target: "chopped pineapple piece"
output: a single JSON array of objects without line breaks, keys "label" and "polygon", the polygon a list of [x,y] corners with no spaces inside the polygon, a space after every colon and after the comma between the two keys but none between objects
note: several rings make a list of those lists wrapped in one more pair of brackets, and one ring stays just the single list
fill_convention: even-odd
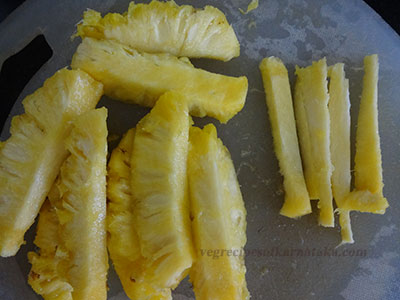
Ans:
[{"label": "chopped pineapple piece", "polygon": [[63,142],[70,129],[70,122],[78,115],[95,107],[102,94],[102,85],[94,80],[88,75],[82,71],[71,71],[63,68],[53,76],[45,81],[44,85],[35,92],[24,99],[23,103],[25,110],[24,114],[14,117],[11,124],[11,137],[1,144],[0,151],[0,255],[4,257],[15,255],[24,240],[24,235],[34,221],[59,171],[60,166],[66,157],[68,152],[64,147]]},{"label": "chopped pineapple piece", "polygon": [[239,11],[243,14],[247,14],[252,11],[258,8],[259,4],[259,0],[251,0],[251,1],[248,5],[247,9],[245,12],[243,9],[239,8]]},{"label": "chopped pineapple piece", "polygon": [[354,243],[351,227],[350,218],[350,212],[342,208],[345,198],[350,193],[351,179],[350,162],[351,158],[350,149],[350,110],[349,87],[349,81],[345,77],[344,64],[336,64],[330,68],[329,73],[330,80],[329,87],[329,94],[330,98],[329,103],[330,129],[330,145],[331,159],[333,167],[332,177],[331,179],[333,196],[338,207],[339,215],[339,221],[341,229],[342,243]]},{"label": "chopped pineapple piece", "polygon": [[178,284],[187,274],[192,264],[193,254],[189,214],[186,169],[190,120],[187,105],[184,97],[176,93],[169,92],[161,96],[149,114],[138,123],[135,136],[131,161],[132,172],[131,177],[132,194],[134,199],[134,224],[137,231],[142,255],[148,260],[145,268],[154,269],[153,276],[147,279],[148,283],[158,289],[169,288],[175,288]]},{"label": "chopped pineapple piece", "polygon": [[240,55],[240,47],[233,28],[228,23],[224,14],[215,7],[207,6],[203,9],[195,9],[191,6],[187,5],[178,6],[174,1],[163,2],[159,1],[153,1],[149,4],[137,4],[131,2],[126,14],[109,13],[103,19],[98,12],[91,10],[85,11],[82,24],[78,24],[78,35],[82,37],[92,37],[100,39],[109,39],[114,40],[139,50],[152,53],[169,53],[176,56],[199,57],[207,57],[227,61]]},{"label": "chopped pineapple piece", "polygon": [[334,221],[331,184],[332,165],[331,165],[329,136],[330,126],[328,106],[329,98],[327,87],[327,70],[326,59],[324,58],[308,67],[302,68],[296,67],[297,78],[295,88],[295,110],[297,121],[301,150],[303,159],[306,183],[309,190],[310,197],[319,199],[318,205],[320,209],[319,224],[326,227],[334,227]]},{"label": "chopped pineapple piece", "polygon": [[51,295],[59,295],[55,287],[71,287],[70,295],[64,299],[100,300],[107,298],[106,281],[108,265],[106,246],[106,167],[107,145],[107,130],[106,123],[107,111],[104,107],[84,113],[75,120],[70,134],[65,141],[65,145],[70,154],[63,164],[58,178],[49,196],[51,208],[44,207],[45,215],[52,212],[51,219],[48,223],[44,220],[39,226],[36,241],[40,249],[39,253],[30,252],[28,255],[32,268],[29,278],[29,282],[36,292],[46,299],[59,299]]},{"label": "chopped pineapple piece", "polygon": [[297,135],[290,87],[287,70],[280,59],[274,57],[270,57],[262,60],[260,67],[266,94],[266,100],[268,108],[271,125],[275,151],[279,161],[281,172],[284,177],[285,201],[280,213],[286,217],[296,218],[306,214],[311,213],[310,199],[307,190],[304,178]]},{"label": "chopped pineapple piece", "polygon": [[[240,300],[249,299],[249,294],[246,286],[244,258],[240,254],[246,242],[246,213],[235,171],[229,152],[217,137],[216,128],[210,123],[203,130],[193,127],[190,131],[190,148],[188,164],[188,172],[190,189],[192,224],[197,258],[190,272],[191,282],[193,283],[196,299],[201,300],[213,299],[218,300]],[[212,251],[212,255],[209,255],[208,251]]]},{"label": "chopped pineapple piece", "polygon": [[364,212],[379,214],[384,214],[387,207],[389,206],[386,198],[378,194],[374,194],[367,190],[354,190],[348,194],[344,201],[343,209]]},{"label": "chopped pineapple piece", "polygon": [[86,71],[104,84],[105,93],[111,97],[129,102],[152,107],[163,93],[170,90],[178,90],[187,97],[190,111],[193,115],[201,117],[207,115],[216,118],[225,123],[243,108],[247,92],[247,77],[236,78],[212,73],[199,69],[194,68],[187,59],[179,59],[168,54],[152,54],[140,53],[135,50],[112,41],[101,41],[90,38],[85,38],[72,59],[72,68],[79,68]]}]

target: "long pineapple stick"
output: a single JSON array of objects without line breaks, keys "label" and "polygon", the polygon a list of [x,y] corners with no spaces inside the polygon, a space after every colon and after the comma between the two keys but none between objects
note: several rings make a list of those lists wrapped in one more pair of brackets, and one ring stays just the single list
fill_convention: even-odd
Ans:
[{"label": "long pineapple stick", "polygon": [[284,178],[285,201],[280,213],[285,216],[295,218],[311,213],[310,199],[307,190],[304,177],[296,129],[291,92],[290,87],[287,70],[280,59],[273,57],[264,58],[260,64],[260,70],[262,75],[271,125],[274,144],[276,154],[279,161],[281,172]]},{"label": "long pineapple stick", "polygon": [[327,87],[327,69],[326,60],[325,58],[305,68],[296,67],[297,78],[295,88],[295,109],[302,156],[304,165],[306,183],[311,197],[319,199],[318,205],[320,209],[319,224],[326,227],[334,227],[334,222],[331,181],[332,168],[330,154],[329,138],[330,126],[328,106],[329,98]]},{"label": "long pineapple stick", "polygon": [[341,228],[342,243],[354,243],[353,239],[350,220],[350,211],[342,209],[345,198],[350,191],[351,182],[350,159],[351,161],[350,146],[350,110],[349,87],[349,81],[345,77],[344,64],[340,63],[331,67],[329,71],[330,82],[329,87],[329,94],[330,98],[329,102],[330,128],[330,143],[331,159],[333,167],[332,177],[331,179],[333,196],[338,207],[339,215],[339,221]]}]

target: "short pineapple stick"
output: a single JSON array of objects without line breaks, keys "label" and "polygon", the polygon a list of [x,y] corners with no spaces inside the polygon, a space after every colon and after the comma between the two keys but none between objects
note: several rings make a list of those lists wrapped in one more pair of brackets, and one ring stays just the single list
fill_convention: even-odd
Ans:
[{"label": "short pineapple stick", "polygon": [[339,211],[339,221],[341,229],[342,243],[354,243],[353,239],[350,220],[350,212],[342,208],[345,198],[350,191],[351,181],[350,160],[351,162],[350,131],[350,110],[349,87],[349,81],[345,77],[344,64],[340,63],[331,67],[329,71],[330,82],[329,87],[329,94],[330,98],[329,103],[330,127],[330,143],[331,159],[333,167],[332,178],[331,177],[333,195]]},{"label": "short pineapple stick", "polygon": [[311,213],[310,199],[307,191],[302,166],[294,116],[293,105],[287,70],[279,58],[270,57],[262,60],[260,67],[266,94],[266,99],[271,125],[274,144],[275,152],[279,161],[280,169],[284,179],[285,201],[280,213],[285,216],[295,218]]},{"label": "short pineapple stick", "polygon": [[302,156],[304,165],[306,183],[311,197],[319,199],[318,206],[320,209],[319,224],[326,227],[334,227],[334,221],[331,182],[332,167],[331,163],[329,139],[330,126],[328,106],[329,98],[327,87],[327,69],[326,60],[325,58],[317,62],[306,68],[302,68],[296,67],[297,78],[295,88],[295,95],[294,99],[296,116]]}]

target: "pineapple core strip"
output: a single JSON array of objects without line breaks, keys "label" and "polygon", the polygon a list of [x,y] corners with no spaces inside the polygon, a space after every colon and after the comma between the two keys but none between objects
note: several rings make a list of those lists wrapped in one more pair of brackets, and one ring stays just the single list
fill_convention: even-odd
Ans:
[{"label": "pineapple core strip", "polygon": [[152,53],[169,53],[176,56],[203,57],[227,61],[240,55],[240,46],[232,26],[230,26],[224,14],[215,7],[207,6],[203,9],[196,9],[189,5],[178,6],[174,1],[163,2],[159,1],[153,1],[149,4],[138,4],[131,2],[126,14],[109,13],[103,19],[98,11],[88,10],[84,13],[83,21],[77,26],[77,35],[83,37],[91,37],[101,39],[111,39],[139,50]]},{"label": "pineapple core strip", "polygon": [[33,223],[59,171],[60,166],[69,152],[64,148],[63,142],[70,129],[70,122],[78,115],[95,107],[102,94],[102,85],[94,80],[83,71],[62,69],[45,81],[44,85],[32,94],[26,97],[23,102],[25,113],[13,118],[10,131],[11,137],[1,144],[0,151],[0,255],[6,257],[15,255],[23,242],[25,233]]},{"label": "pineapple core strip", "polygon": [[153,109],[137,124],[131,160],[131,190],[135,202],[134,207],[134,224],[138,234],[142,254],[148,261],[147,268],[154,269],[153,276],[147,281],[156,288],[175,288],[187,274],[192,262],[194,253],[192,246],[188,201],[186,166],[187,162],[189,128],[191,120],[188,114],[188,108],[184,97],[174,92],[169,92],[160,97]]},{"label": "pineapple core strip", "polygon": [[350,212],[342,208],[345,198],[350,192],[351,181],[350,160],[351,162],[350,129],[350,110],[349,87],[349,81],[345,77],[344,64],[340,63],[331,67],[329,71],[330,82],[329,85],[329,94],[330,98],[329,103],[330,129],[330,143],[331,159],[333,167],[332,177],[331,179],[333,196],[338,207],[339,215],[339,221],[341,229],[342,243],[354,243],[351,227],[350,218]]},{"label": "pineapple core strip", "polygon": [[383,188],[382,167],[380,141],[378,123],[378,75],[379,71],[378,56],[376,55],[366,56],[364,60],[364,66],[365,72],[363,80],[363,89],[360,104],[357,128],[356,137],[355,172],[355,191],[348,196],[345,204],[348,209],[381,214],[384,213],[388,205],[387,199],[383,197]]},{"label": "pineapple core strip", "polygon": [[167,300],[171,299],[171,289],[165,289],[161,291],[156,291],[151,285],[147,283],[146,273],[151,274],[152,269],[146,268],[146,261],[141,255],[139,242],[136,230],[134,224],[133,210],[134,204],[130,186],[131,169],[130,164],[135,134],[135,129],[130,129],[124,136],[117,148],[113,150],[108,166],[107,197],[109,201],[107,211],[108,250],[115,269],[121,281],[123,288],[130,299],[142,299]]},{"label": "pineapple core strip", "polygon": [[334,227],[334,221],[331,182],[332,167],[330,153],[330,142],[329,138],[330,126],[328,106],[329,98],[327,87],[327,69],[326,60],[325,58],[305,68],[300,68],[296,66],[296,72],[297,78],[295,88],[295,95],[294,99],[296,116],[301,149],[301,153],[303,157],[304,168],[306,183],[311,199],[319,199],[318,206],[320,210],[319,220],[319,224],[326,227]]},{"label": "pineapple core strip", "polygon": [[260,67],[266,94],[266,100],[268,108],[271,125],[275,151],[279,161],[281,172],[284,177],[285,201],[280,213],[285,216],[295,218],[311,213],[310,199],[307,190],[304,178],[297,135],[290,87],[287,70],[280,59],[274,57],[270,57],[262,60]]},{"label": "pineapple core strip", "polygon": [[249,299],[249,294],[246,285],[245,275],[246,271],[242,252],[246,242],[246,212],[234,167],[228,150],[217,136],[216,128],[211,123],[202,130],[193,126],[190,130],[190,147],[188,163],[188,172],[190,191],[192,223],[197,258],[190,272],[190,279],[194,287],[196,299],[201,300],[215,299],[222,300],[240,300]]},{"label": "pineapple core strip", "polygon": [[207,115],[213,117],[225,123],[244,107],[248,85],[246,77],[232,77],[211,73],[200,69],[194,68],[187,58],[180,59],[168,54],[152,54],[140,53],[130,47],[111,41],[85,38],[77,50],[72,61],[72,67],[82,69],[104,84],[105,93],[111,97],[128,102],[152,107],[161,95],[170,90],[180,91],[188,99],[188,103],[191,114],[201,117]]},{"label": "pineapple core strip", "polygon": [[29,283],[35,291],[46,299],[61,299],[53,296],[62,292],[66,293],[66,288],[72,288],[64,299],[85,300],[99,300],[107,298],[106,282],[108,263],[106,244],[106,175],[107,140],[107,128],[106,123],[107,111],[104,107],[84,113],[75,120],[70,134],[65,141],[65,145],[70,154],[61,167],[60,174],[48,197],[51,205],[50,209],[46,206],[42,211],[46,214],[39,218],[46,218],[47,213],[55,213],[48,222],[44,220],[39,221],[39,227],[35,242],[40,248],[39,253],[31,252],[27,255],[33,266],[29,276]]}]

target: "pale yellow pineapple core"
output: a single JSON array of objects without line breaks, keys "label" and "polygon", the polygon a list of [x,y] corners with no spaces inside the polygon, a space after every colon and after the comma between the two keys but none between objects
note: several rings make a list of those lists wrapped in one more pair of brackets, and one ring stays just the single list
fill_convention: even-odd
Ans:
[{"label": "pale yellow pineapple core", "polygon": [[262,60],[260,64],[260,68],[263,80],[272,132],[274,144],[275,152],[279,161],[280,169],[284,179],[285,201],[280,213],[285,216],[295,218],[311,213],[311,209],[310,200],[304,178],[294,115],[292,99],[287,69],[279,58],[270,57]]},{"label": "pale yellow pineapple core", "polygon": [[190,279],[193,285],[195,294],[197,300],[242,300],[249,299],[249,294],[246,286],[244,257],[240,254],[246,242],[246,212],[233,164],[228,150],[217,136],[216,128],[210,123],[202,130],[193,126],[190,130],[190,147],[188,165],[188,172],[191,204],[192,226],[197,257],[190,272]]},{"label": "pale yellow pineapple core", "polygon": [[112,41],[89,38],[85,38],[77,50],[72,60],[71,66],[85,71],[104,84],[105,93],[113,98],[131,103],[152,107],[163,93],[171,90],[178,91],[186,96],[189,109],[191,114],[199,117],[208,116],[214,117],[224,123],[230,119],[244,107],[248,85],[246,77],[231,77],[208,72],[194,67],[187,58],[178,58],[168,54],[154,54],[140,53],[132,48]]},{"label": "pale yellow pineapple core", "polygon": [[319,224],[326,227],[334,227],[333,203],[332,198],[331,179],[332,169],[330,153],[330,124],[328,106],[329,98],[327,86],[327,70],[326,59],[324,58],[317,62],[313,62],[312,65],[305,68],[296,67],[296,73],[297,77],[295,87],[294,105],[304,170],[305,178],[309,194],[311,199],[319,199],[318,206],[320,210],[319,219]]},{"label": "pale yellow pineapple core", "polygon": [[100,300],[108,298],[106,284],[108,264],[106,245],[106,169],[107,144],[106,109],[102,108],[87,112],[78,117],[73,123],[72,131],[65,141],[65,146],[70,154],[61,167],[60,174],[48,196],[49,200],[41,211],[35,244],[40,248],[39,253],[31,252],[27,255],[32,266],[28,281],[32,288],[46,300],[61,299],[88,300]]},{"label": "pale yellow pineapple core", "polygon": [[68,153],[63,143],[71,128],[70,122],[84,112],[94,108],[102,95],[102,84],[96,81],[83,71],[62,69],[46,80],[43,86],[23,100],[25,114],[13,117],[10,130],[11,138],[1,143],[0,152],[0,255],[4,257],[15,255],[23,242],[25,233],[33,223],[59,171],[61,165]]},{"label": "pale yellow pineapple core", "polygon": [[100,13],[93,10],[87,10],[84,14],[83,22],[77,25],[77,35],[83,37],[91,37],[99,39],[108,39],[116,41],[142,51],[152,53],[169,53],[176,56],[197,57],[204,57],[227,61],[240,55],[240,47],[233,28],[229,24],[224,14],[215,7],[207,6],[203,9],[196,9],[189,5],[178,6],[174,1],[163,2],[159,1],[153,1],[148,4],[137,4],[131,2],[127,12],[123,14],[109,13],[102,18]]}]

